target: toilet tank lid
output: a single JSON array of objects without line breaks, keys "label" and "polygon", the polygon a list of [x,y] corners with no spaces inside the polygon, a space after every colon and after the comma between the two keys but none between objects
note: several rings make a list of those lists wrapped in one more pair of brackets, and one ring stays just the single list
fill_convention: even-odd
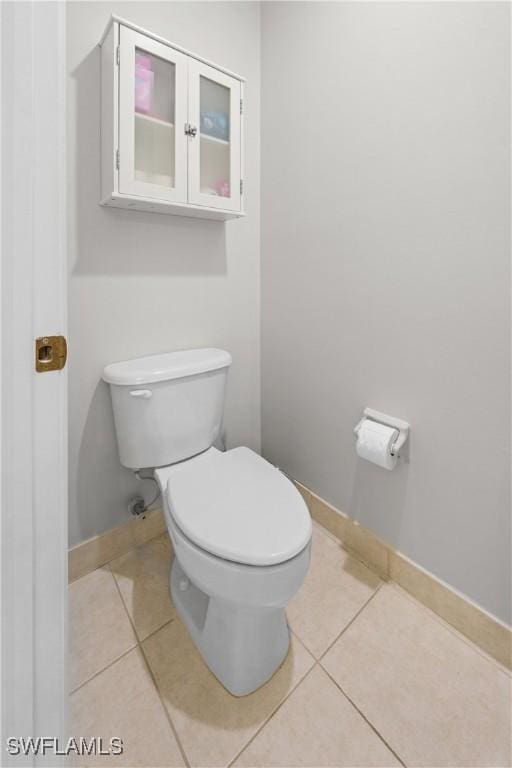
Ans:
[{"label": "toilet tank lid", "polygon": [[231,366],[232,357],[227,351],[214,348],[198,348],[200,349],[183,350],[152,355],[141,358],[109,364],[104,369],[102,379],[109,384],[126,385],[144,384],[181,378]]}]

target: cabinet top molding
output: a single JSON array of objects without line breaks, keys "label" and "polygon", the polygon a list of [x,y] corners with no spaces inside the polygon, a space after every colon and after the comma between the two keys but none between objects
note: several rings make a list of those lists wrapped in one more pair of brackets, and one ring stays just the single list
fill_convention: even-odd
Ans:
[{"label": "cabinet top molding", "polygon": [[231,77],[236,79],[241,82],[245,82],[245,78],[240,75],[229,70],[170,41],[113,13],[107,24],[99,43],[101,47],[113,23],[118,23],[155,40],[199,61],[220,71]]}]

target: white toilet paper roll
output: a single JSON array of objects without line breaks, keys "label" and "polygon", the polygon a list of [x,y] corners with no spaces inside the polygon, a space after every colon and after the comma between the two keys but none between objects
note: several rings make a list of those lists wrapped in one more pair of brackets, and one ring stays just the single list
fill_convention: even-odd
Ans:
[{"label": "white toilet paper roll", "polygon": [[391,470],[395,467],[397,460],[397,456],[391,456],[391,447],[399,433],[397,429],[376,422],[366,418],[362,423],[358,433],[356,449],[358,455],[363,458],[377,465],[386,469]]}]

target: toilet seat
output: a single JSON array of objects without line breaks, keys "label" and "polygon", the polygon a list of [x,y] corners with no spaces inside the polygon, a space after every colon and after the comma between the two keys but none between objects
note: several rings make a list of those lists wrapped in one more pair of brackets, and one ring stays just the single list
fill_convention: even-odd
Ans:
[{"label": "toilet seat", "polygon": [[312,532],[311,519],[306,505],[296,488],[279,470],[248,448],[240,447],[222,453],[213,447],[196,457],[167,468],[167,499],[170,513],[179,529],[195,544],[211,554],[230,561],[247,565],[266,566],[282,563],[294,557],[308,545]]}]

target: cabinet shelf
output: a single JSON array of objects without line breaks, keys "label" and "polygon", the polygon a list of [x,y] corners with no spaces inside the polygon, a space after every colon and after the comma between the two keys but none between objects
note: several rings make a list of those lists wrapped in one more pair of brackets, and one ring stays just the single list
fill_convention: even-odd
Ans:
[{"label": "cabinet shelf", "polygon": [[221,139],[210,135],[206,133],[200,133],[200,137],[202,141],[203,140],[228,147],[230,142],[227,140]]},{"label": "cabinet shelf", "polygon": [[[135,116],[136,118],[149,123],[170,129],[174,129],[175,127],[174,123],[153,116],[148,114],[136,111]],[[219,138],[206,133],[201,132],[200,135],[201,140],[203,140],[225,146],[229,146],[229,140]]]},{"label": "cabinet shelf", "polygon": [[169,129],[174,129],[174,123],[155,117],[151,115],[136,111],[135,112],[135,117],[145,122],[160,126],[165,127]]}]

